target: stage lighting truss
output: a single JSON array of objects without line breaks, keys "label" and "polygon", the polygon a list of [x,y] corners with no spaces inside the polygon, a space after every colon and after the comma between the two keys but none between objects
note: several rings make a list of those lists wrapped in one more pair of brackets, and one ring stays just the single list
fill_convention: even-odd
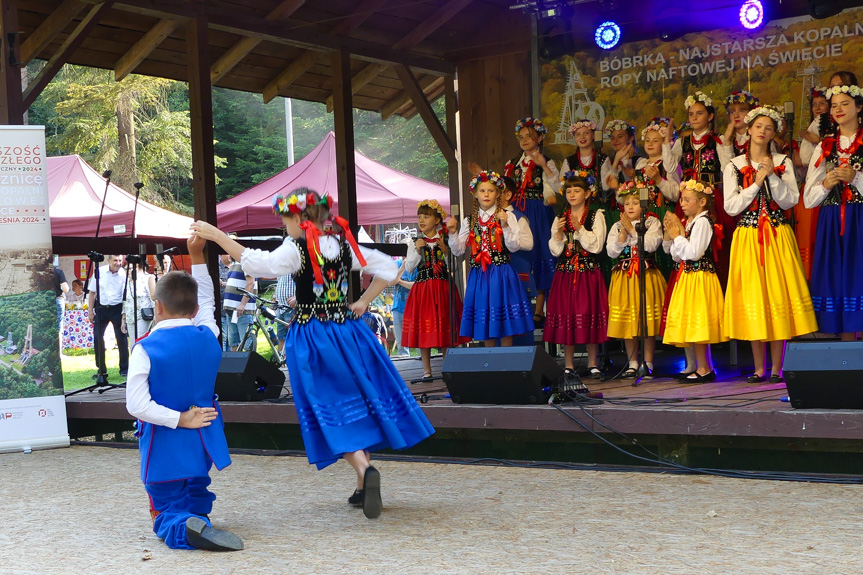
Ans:
[{"label": "stage lighting truss", "polygon": [[752,30],[761,26],[764,21],[764,9],[761,0],[746,0],[741,6],[739,14],[739,19],[741,24],[744,28]]},{"label": "stage lighting truss", "polygon": [[609,50],[613,48],[619,43],[621,36],[621,29],[614,21],[605,21],[598,26],[595,33],[595,42],[601,49]]}]

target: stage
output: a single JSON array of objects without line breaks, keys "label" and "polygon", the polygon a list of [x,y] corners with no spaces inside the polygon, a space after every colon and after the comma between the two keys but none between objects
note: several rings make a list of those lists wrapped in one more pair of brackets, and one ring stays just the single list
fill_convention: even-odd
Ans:
[{"label": "stage", "polygon": [[[747,384],[739,366],[729,365],[727,347],[714,350],[719,378],[715,382],[691,385],[660,376],[633,387],[632,380],[584,380],[590,391],[603,393],[602,403],[547,405],[472,405],[451,403],[442,379],[414,384],[408,382],[423,375],[420,358],[394,359],[394,363],[437,431],[432,439],[408,451],[415,455],[634,465],[651,464],[620,452],[620,448],[652,460],[651,452],[679,464],[693,467],[863,474],[863,410],[794,410],[786,400],[785,384]],[[302,448],[294,405],[284,396],[279,401],[249,402],[221,402],[231,448],[281,450]],[[93,437],[118,440],[132,428],[132,419],[125,410],[124,390],[111,389],[103,393],[80,393],[66,399],[71,437]],[[657,354],[657,370],[676,371],[678,358],[677,351],[660,347]],[[433,372],[439,376],[442,358],[433,357]],[[741,366],[748,366],[750,361],[741,346]],[[619,367],[623,358],[612,357]]]}]

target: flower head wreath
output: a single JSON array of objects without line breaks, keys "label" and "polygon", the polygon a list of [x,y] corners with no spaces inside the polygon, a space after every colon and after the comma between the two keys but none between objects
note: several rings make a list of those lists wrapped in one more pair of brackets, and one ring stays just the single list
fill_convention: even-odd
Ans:
[{"label": "flower head wreath", "polygon": [[604,138],[609,139],[614,131],[621,130],[627,131],[629,134],[633,130],[632,126],[627,123],[626,121],[618,119],[614,119],[607,123],[604,131]]},{"label": "flower head wreath", "polygon": [[500,175],[493,171],[482,171],[470,180],[469,187],[471,192],[475,192],[480,184],[483,182],[490,182],[492,183],[501,190],[505,190],[505,184]]},{"label": "flower head wreath", "polygon": [[597,130],[597,126],[593,121],[587,120],[580,120],[570,125],[569,130],[570,134],[575,135],[576,131],[581,128],[589,128],[593,132]]},{"label": "flower head wreath", "polygon": [[624,183],[619,186],[618,191],[618,196],[622,197],[627,195],[636,194],[642,189],[646,188],[649,189],[648,184],[637,178],[630,181]]},{"label": "flower head wreath", "polygon": [[547,134],[547,129],[544,125],[541,120],[530,117],[520,119],[516,124],[514,132],[517,137],[520,131],[520,130],[526,127],[529,128],[533,128],[538,134],[543,135]]},{"label": "flower head wreath", "polygon": [[713,102],[711,98],[704,93],[700,91],[696,91],[693,95],[689,95],[686,99],[684,103],[684,108],[687,110],[693,105],[697,102],[702,103],[705,107],[709,108],[713,106]]},{"label": "flower head wreath", "polygon": [[726,112],[732,104],[746,104],[751,109],[758,107],[760,100],[750,92],[743,90],[732,92],[724,101]]},{"label": "flower head wreath", "polygon": [[324,205],[331,210],[333,203],[333,199],[327,194],[320,195],[305,188],[301,188],[291,192],[288,196],[276,195],[273,199],[273,214],[280,215],[299,214],[310,205]]},{"label": "flower head wreath", "polygon": [[743,121],[749,126],[759,117],[765,116],[771,118],[774,122],[777,132],[782,132],[784,125],[784,120],[783,115],[778,109],[773,106],[767,105],[763,105],[748,112]]},{"label": "flower head wreath", "polygon": [[588,192],[588,196],[593,196],[596,192],[596,179],[595,175],[585,170],[581,170],[575,171],[571,170],[564,173],[560,178],[561,184],[561,193],[565,193],[566,183],[566,179],[577,178],[583,179],[588,185],[588,189],[584,191]]},{"label": "flower head wreath", "polygon": [[810,97],[812,98],[821,97],[827,99],[828,97],[827,92],[829,88],[822,86],[818,86],[810,89]]},{"label": "flower head wreath", "polygon": [[641,132],[642,140],[645,140],[647,134],[651,131],[656,131],[660,133],[664,139],[667,135],[669,124],[670,126],[671,119],[667,117],[654,117],[646,127]]},{"label": "flower head wreath", "polygon": [[713,190],[710,186],[706,186],[702,183],[694,179],[691,179],[686,181],[681,184],[681,190],[687,190],[702,193],[713,196]]},{"label": "flower head wreath", "polygon": [[855,98],[863,96],[863,91],[859,86],[853,85],[844,85],[840,86],[833,86],[826,89],[826,95],[829,100],[832,96],[840,94],[845,94]]},{"label": "flower head wreath", "polygon": [[418,203],[417,208],[427,207],[435,211],[440,218],[443,223],[446,219],[447,214],[443,208],[437,200],[431,199],[433,200],[424,200]]}]

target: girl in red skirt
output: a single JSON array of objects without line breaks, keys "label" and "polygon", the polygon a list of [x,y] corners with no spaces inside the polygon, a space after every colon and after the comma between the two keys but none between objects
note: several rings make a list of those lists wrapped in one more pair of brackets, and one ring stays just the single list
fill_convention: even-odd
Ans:
[{"label": "girl in red skirt", "polygon": [[552,255],[558,257],[547,307],[547,313],[543,341],[565,345],[565,369],[571,372],[574,368],[574,353],[576,344],[586,344],[588,355],[587,377],[600,377],[602,373],[597,365],[598,344],[607,341],[608,307],[608,295],[599,260],[605,246],[606,222],[603,210],[588,208],[587,202],[592,194],[592,188],[586,181],[572,172],[567,172],[563,179],[562,188],[568,207],[553,221],[549,245]]},{"label": "girl in red skirt", "polygon": [[445,356],[447,348],[470,341],[470,338],[460,337],[452,330],[451,315],[451,297],[454,298],[455,326],[461,321],[462,304],[457,289],[451,292],[446,257],[449,251],[446,239],[446,227],[441,227],[447,214],[437,200],[424,200],[418,204],[418,223],[421,233],[413,245],[408,247],[405,269],[409,272],[417,269],[417,277],[407,299],[403,323],[402,346],[419,348],[424,368],[423,378],[431,378],[431,347],[440,348]]}]

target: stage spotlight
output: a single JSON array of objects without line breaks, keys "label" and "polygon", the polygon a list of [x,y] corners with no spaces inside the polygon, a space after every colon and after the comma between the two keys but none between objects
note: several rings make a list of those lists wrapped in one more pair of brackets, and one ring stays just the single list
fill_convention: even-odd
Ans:
[{"label": "stage spotlight", "polygon": [[621,36],[621,29],[614,21],[605,21],[597,27],[595,34],[595,39],[596,43],[600,48],[608,50],[614,48],[620,40]]},{"label": "stage spotlight", "polygon": [[742,26],[750,30],[755,29],[762,25],[764,21],[764,11],[763,6],[760,0],[746,0],[741,6],[739,14],[739,19]]},{"label": "stage spotlight", "polygon": [[574,53],[575,49],[575,42],[571,30],[566,30],[559,34],[551,36],[546,36],[540,39],[538,50],[539,57],[544,60],[554,60],[564,55]]},{"label": "stage spotlight", "polygon": [[835,0],[807,0],[811,16],[815,19],[824,19],[839,14],[842,10],[842,2]]}]

